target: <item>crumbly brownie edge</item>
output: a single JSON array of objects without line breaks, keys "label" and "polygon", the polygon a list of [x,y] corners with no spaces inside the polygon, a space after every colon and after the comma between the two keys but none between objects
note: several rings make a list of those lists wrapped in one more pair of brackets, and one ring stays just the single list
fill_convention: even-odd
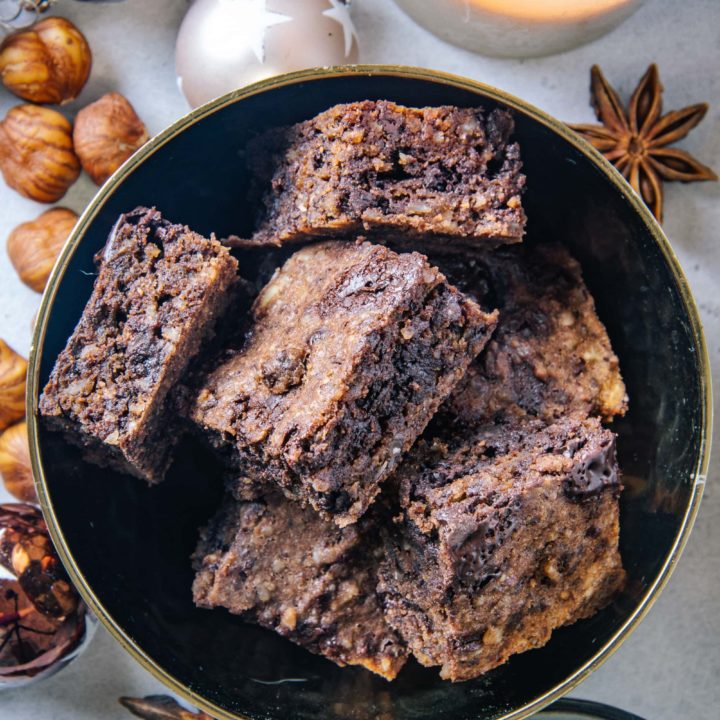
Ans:
[{"label": "crumbly brownie edge", "polygon": [[[517,143],[507,143],[513,128],[512,116],[506,111],[496,110],[489,112],[448,107],[428,108],[405,108],[385,101],[373,102],[367,101],[332,108],[314,118],[287,130],[279,149],[288,156],[278,161],[271,191],[265,196],[266,216],[250,242],[255,245],[278,245],[287,242],[303,242],[325,234],[353,236],[363,232],[382,242],[394,235],[401,245],[407,239],[454,253],[477,247],[480,241],[484,247],[521,241],[524,233],[525,217],[520,200],[525,181]],[[368,159],[348,159],[325,177],[326,169],[308,166],[309,159],[332,154],[343,147],[338,127],[359,128],[344,145],[354,157],[353,147],[361,147],[363,141],[355,137],[362,129],[364,121],[376,126],[387,125],[386,132],[396,133],[397,119],[405,116],[415,120],[421,115],[426,122],[449,126],[457,134],[455,150],[461,153],[460,166],[465,162],[464,137],[479,133],[484,142],[483,152],[477,155],[478,167],[467,168],[458,175],[456,164],[441,168],[433,163],[423,171],[431,174],[424,180],[407,172],[417,160],[412,154],[418,143],[431,141],[422,135],[422,127],[398,135],[380,153],[384,158],[393,142],[399,146],[390,154],[397,157],[390,163],[377,157],[362,173],[354,173],[352,184],[338,168],[359,161],[364,169]],[[396,175],[417,185],[414,191],[409,188],[398,194],[389,178]],[[474,207],[478,178],[482,176],[485,182],[483,200]],[[490,157],[501,167],[491,172],[485,164]],[[462,172],[466,173],[472,187],[462,188]],[[357,185],[357,178],[367,175],[367,187]],[[457,182],[461,178],[458,188],[446,191],[445,184]],[[261,177],[268,174],[267,161],[263,156]],[[298,190],[298,179],[304,174],[303,191]],[[277,145],[278,131],[272,131],[273,144]],[[378,183],[370,182],[373,173],[378,175]],[[437,173],[449,174],[444,181]]]},{"label": "crumbly brownie edge", "polygon": [[[389,621],[398,630],[422,664],[442,666],[441,676],[454,680],[472,679],[506,661],[511,655],[545,644],[554,628],[591,615],[609,603],[625,581],[618,549],[618,486],[612,434],[590,420],[578,434],[556,434],[576,456],[571,468],[556,474],[565,463],[556,455],[540,453],[532,463],[532,477],[511,461],[507,471],[523,473],[520,485],[507,484],[504,490],[487,496],[492,504],[484,509],[482,497],[495,484],[482,481],[484,471],[468,484],[468,476],[456,477],[452,460],[438,460],[437,471],[449,474],[450,482],[440,496],[430,486],[427,502],[432,503],[433,496],[447,498],[433,514],[440,524],[423,522],[423,514],[402,512],[392,530],[386,533],[386,559],[381,565],[378,589]],[[541,446],[547,441],[548,433],[541,430],[538,439]],[[492,452],[484,462],[485,468],[494,463]]]},{"label": "crumbly brownie edge", "polygon": [[[233,439],[207,428],[207,437],[218,452],[237,467],[244,480],[231,489],[238,498],[251,498],[256,488],[279,482],[288,497],[311,505],[326,518],[332,518],[341,528],[355,522],[367,509],[380,491],[382,482],[389,476],[487,341],[497,322],[497,312],[486,313],[450,286],[441,283],[430,290],[419,311],[405,309],[389,326],[383,343],[370,347],[358,358],[357,368],[376,368],[374,380],[368,384],[369,370],[363,373],[339,412],[314,436],[313,441],[325,449],[319,457],[311,457],[302,465],[287,460],[301,449],[287,446],[281,457],[271,457],[245,447],[237,457],[233,449]],[[363,435],[353,431],[365,423],[379,421],[385,428],[376,447],[368,448]],[[350,459],[340,474],[331,459],[339,454]],[[420,398],[407,395],[408,382],[419,384]],[[420,370],[412,378],[407,370],[414,365]],[[451,317],[456,310],[462,317]],[[349,480],[354,486],[350,492]]]},{"label": "crumbly brownie edge", "polygon": [[101,267],[96,283],[101,282],[103,260],[115,240],[116,232],[124,225],[145,224],[152,239],[157,231],[195,236],[218,253],[207,261],[214,267],[214,280],[206,291],[205,301],[194,317],[194,330],[188,331],[182,340],[174,349],[174,354],[154,390],[155,403],[151,411],[144,416],[138,436],[115,444],[101,440],[78,419],[71,417],[64,412],[59,399],[63,391],[61,361],[67,361],[68,350],[78,333],[86,333],[90,319],[86,316],[87,308],[98,300],[95,287],[81,318],[60,355],[40,398],[39,411],[43,421],[49,429],[63,433],[69,441],[83,449],[86,459],[95,464],[110,467],[153,483],[161,481],[170,463],[172,448],[177,441],[177,434],[167,430],[177,425],[172,412],[166,408],[168,394],[173,385],[178,381],[193,355],[197,353],[203,340],[213,331],[215,322],[228,301],[229,289],[237,279],[237,262],[217,240],[203,238],[184,226],[170,224],[155,209],[138,208],[121,216],[110,234],[106,248],[97,254],[96,260]]},{"label": "crumbly brownie edge", "polygon": [[[359,665],[390,680],[396,676],[407,659],[407,648],[384,619],[374,591],[377,542],[368,547],[364,539],[376,537],[369,522],[343,530],[288,501],[271,495],[251,503],[236,503],[227,500],[203,531],[192,561],[196,574],[192,595],[197,606],[205,608],[223,607],[277,633],[309,651],[322,655],[339,665]],[[274,535],[279,521],[282,533],[284,512],[290,512],[293,519],[285,532],[299,533],[298,541]],[[294,579],[278,588],[278,577],[285,579],[291,575]],[[333,592],[333,597],[326,600],[326,592]]]}]

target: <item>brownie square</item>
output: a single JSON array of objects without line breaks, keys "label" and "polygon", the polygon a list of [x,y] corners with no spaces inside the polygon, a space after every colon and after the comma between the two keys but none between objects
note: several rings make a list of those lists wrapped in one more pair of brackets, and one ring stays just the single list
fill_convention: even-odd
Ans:
[{"label": "brownie square", "polygon": [[257,297],[252,310],[253,324],[244,345],[205,378],[186,413],[238,473],[263,485],[279,483],[288,496],[307,503],[342,526],[357,520],[372,502],[383,480],[388,477],[488,339],[496,323],[496,313],[486,313],[447,283],[443,275],[418,253],[398,254],[381,245],[328,242],[309,246],[293,254]]},{"label": "brownie square", "polygon": [[569,416],[547,427],[541,421],[526,421],[513,426],[494,425],[446,440],[420,441],[394,479],[399,489],[399,516],[388,534],[386,559],[381,564],[378,589],[388,621],[399,632],[417,659],[426,666],[440,665],[443,679],[462,680],[476,677],[505,662],[511,655],[545,645],[553,629],[592,615],[609,602],[625,580],[618,548],[618,497],[620,489],[613,434],[594,419]]},{"label": "brownie square", "polygon": [[606,422],[626,412],[627,397],[617,357],[613,351],[606,329],[598,317],[593,299],[583,280],[580,265],[562,245],[547,242],[536,247],[520,246],[501,249],[462,261],[438,257],[439,266],[458,287],[485,307],[499,308],[500,318],[496,331],[484,350],[472,364],[443,407],[442,422],[485,423],[503,415],[535,417],[550,421],[571,412],[600,416]]},{"label": "brownie square", "polygon": [[229,290],[236,280],[237,262],[217,240],[203,238],[186,227],[165,221],[157,210],[139,207],[119,218],[103,250],[96,257],[98,272],[91,296],[76,327],[57,360],[39,403],[39,412],[49,428],[64,432],[70,440],[84,448],[88,460],[115,468],[153,483],[161,481],[169,463],[174,434],[168,431],[166,399],[171,388],[178,381],[229,298]]},{"label": "brownie square", "polygon": [[315,511],[288,500],[274,489],[269,495],[253,502],[238,502],[228,499],[203,533],[193,560],[196,574],[193,590],[194,603],[203,608],[223,607],[272,630],[315,653],[321,654],[339,665],[360,665],[390,680],[396,676],[407,658],[406,647],[397,634],[385,621],[375,593],[376,575],[381,550],[377,531],[368,517],[342,530],[333,521],[323,520]]},{"label": "brownie square", "polygon": [[382,242],[394,240],[458,251],[521,241],[526,219],[520,201],[525,182],[518,145],[509,141],[514,125],[511,113],[498,109],[488,112],[480,108],[435,107],[407,108],[388,101],[364,101],[336,106],[284,131],[275,132],[254,153],[260,160],[254,163],[258,177],[271,187],[264,199],[266,211],[251,241],[256,244],[280,244],[310,240],[319,236],[352,237],[361,234],[379,237]]}]

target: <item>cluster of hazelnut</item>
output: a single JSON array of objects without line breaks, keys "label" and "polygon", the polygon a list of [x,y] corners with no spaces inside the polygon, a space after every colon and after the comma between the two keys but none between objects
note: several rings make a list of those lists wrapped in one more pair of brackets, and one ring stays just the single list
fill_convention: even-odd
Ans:
[{"label": "cluster of hazelnut", "polygon": [[[88,80],[93,59],[86,39],[74,24],[60,17],[50,17],[6,37],[0,46],[0,80],[5,87],[28,103],[14,106],[0,122],[0,170],[7,184],[25,197],[44,203],[55,203],[62,198],[84,169],[99,186],[147,139],[146,129],[127,99],[113,91],[77,112],[74,125],[47,104],[65,104],[77,98]],[[0,685],[21,683],[53,671],[69,660],[87,636],[86,611],[60,565],[39,509],[27,503],[38,503],[33,481],[25,416],[26,360],[0,339],[0,475],[8,492],[22,502],[0,505]],[[68,208],[54,207],[11,231],[7,244],[8,255],[22,282],[37,292],[42,292],[59,252],[75,224],[78,216]]]},{"label": "cluster of hazelnut", "polygon": [[[6,37],[0,46],[0,80],[9,91],[29,102],[11,108],[0,123],[0,170],[7,184],[25,197],[44,203],[53,203],[60,200],[84,169],[96,184],[100,185],[148,139],[146,128],[126,98],[116,92],[110,92],[78,112],[73,126],[63,114],[45,105],[69,103],[78,96],[88,80],[92,63],[92,54],[86,38],[72,22],[60,17],[50,17]],[[57,255],[77,220],[77,214],[65,208],[54,208],[15,229],[8,238],[8,254],[22,281],[36,291],[42,292]]]},{"label": "cluster of hazelnut", "polygon": [[0,339],[0,473],[7,491],[21,502],[0,504],[0,687],[6,685],[14,687],[51,674],[71,660],[89,639],[90,618],[64,571],[53,546],[41,513],[35,505],[38,501],[33,480],[25,415],[26,360]]},{"label": "cluster of hazelnut", "polygon": [[6,685],[14,687],[51,674],[71,660],[89,639],[90,618],[64,571],[53,546],[41,513],[35,505],[38,501],[33,480],[25,415],[26,360],[0,339],[0,473],[7,491],[21,502],[0,504],[0,687]]}]

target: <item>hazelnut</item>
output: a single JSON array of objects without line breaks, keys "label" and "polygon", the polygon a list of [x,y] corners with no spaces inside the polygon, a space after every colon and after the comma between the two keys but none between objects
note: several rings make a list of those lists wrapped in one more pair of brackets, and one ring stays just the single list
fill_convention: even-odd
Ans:
[{"label": "hazelnut", "polygon": [[84,36],[72,22],[60,17],[50,17],[26,29],[20,30],[8,36],[0,46],[0,78],[7,89],[16,95],[31,102],[61,104],[76,98],[86,83],[91,69],[92,57],[89,46]]},{"label": "hazelnut", "polygon": [[8,255],[22,282],[37,292],[42,292],[59,253],[77,221],[77,215],[69,209],[58,207],[47,210],[34,220],[23,223],[15,228],[8,237],[7,246]]},{"label": "hazelnut", "polygon": [[72,146],[72,126],[59,112],[48,108],[30,105],[21,105],[10,109],[5,118],[0,124],[0,169],[7,184],[24,196],[40,202],[51,203],[60,199],[79,176],[82,168]]},{"label": "hazelnut", "polygon": [[13,351],[4,341],[0,339],[0,432],[4,431],[7,427],[23,418],[25,414],[25,390],[27,367],[26,360]]},{"label": "hazelnut", "polygon": [[148,140],[146,128],[127,99],[117,92],[110,92],[78,112],[73,133],[74,147],[84,169],[98,186],[103,184],[112,173],[140,147]]},{"label": "hazelnut", "polygon": [[25,421],[9,427],[0,437],[0,471],[7,491],[22,502],[37,502],[37,496],[35,490],[30,460],[27,427]]}]

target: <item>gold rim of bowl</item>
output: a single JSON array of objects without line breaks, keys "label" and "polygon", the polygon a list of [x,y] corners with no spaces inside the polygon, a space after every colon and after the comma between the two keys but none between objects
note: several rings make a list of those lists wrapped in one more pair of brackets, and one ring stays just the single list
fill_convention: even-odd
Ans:
[{"label": "gold rim of bowl", "polygon": [[665,234],[644,203],[609,162],[565,124],[519,98],[493,87],[467,78],[429,69],[392,65],[355,65],[310,69],[279,75],[230,92],[191,111],[173,123],[138,150],[101,188],[84,211],[59,256],[42,298],[30,350],[26,402],[31,461],[39,499],[52,539],[71,578],[85,600],[111,634],[142,666],[174,692],[219,720],[247,720],[246,716],[230,713],[193,692],[148,656],[125,632],[104,607],[84,577],[67,545],[48,493],[38,442],[37,403],[42,350],[51,308],[65,272],[87,229],[112,193],[144,161],[187,128],[227,106],[254,95],[289,85],[345,76],[388,76],[427,81],[472,92],[503,104],[545,126],[578,150],[600,169],[640,217],[662,252],[676,282],[689,317],[698,354],[702,411],[701,444],[698,463],[692,478],[691,496],[677,535],[661,569],[636,608],[623,624],[596,653],[565,680],[522,707],[504,715],[498,720],[521,720],[537,712],[570,691],[612,654],[646,614],[671,575],[683,550],[697,514],[708,470],[710,439],[712,435],[712,394],[708,355],[698,311],[685,276]]}]

